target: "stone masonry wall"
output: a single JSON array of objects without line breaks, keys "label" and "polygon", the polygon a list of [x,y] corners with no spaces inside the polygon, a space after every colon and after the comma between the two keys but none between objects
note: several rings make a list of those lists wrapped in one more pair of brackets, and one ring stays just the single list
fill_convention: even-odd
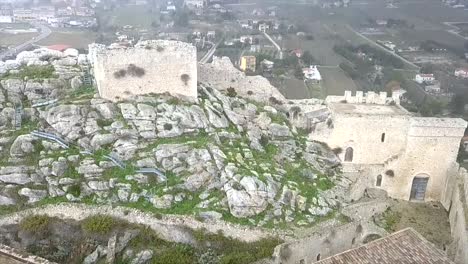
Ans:
[{"label": "stone masonry wall", "polygon": [[328,257],[359,246],[363,244],[369,237],[369,235],[382,237],[388,234],[386,231],[376,225],[370,220],[373,215],[384,212],[388,207],[387,201],[373,201],[368,203],[359,203],[343,209],[343,213],[351,218],[352,222],[345,224],[334,225],[327,222],[321,226],[313,229],[321,231],[318,231],[307,237],[290,242],[284,243],[276,247],[273,256],[275,264],[295,264],[300,263],[309,264]]},{"label": "stone masonry wall", "polygon": [[[383,189],[393,198],[409,200],[414,176],[421,176],[429,178],[425,195],[425,201],[441,201],[449,171],[456,165],[456,159],[460,142],[468,123],[462,119],[452,118],[436,118],[416,117],[403,110],[397,105],[383,105],[379,103],[360,105],[347,102],[339,103],[332,102],[327,98],[328,106],[331,111],[331,118],[325,122],[328,129],[315,131],[310,135],[311,139],[325,142],[332,148],[341,148],[340,158],[344,164],[360,165],[362,171],[370,171],[376,175],[365,174],[367,187],[375,187]],[[352,148],[353,152],[352,161],[346,161],[345,157],[347,148]],[[365,170],[365,165],[373,168],[377,165],[381,165],[382,171]],[[376,186],[377,175],[382,175],[381,186]],[[362,180],[355,183],[364,183]]]},{"label": "stone masonry wall", "polygon": [[176,41],[153,40],[149,41],[139,42],[135,47],[110,49],[95,44],[90,46],[90,59],[94,68],[94,75],[99,92],[101,97],[110,100],[115,101],[132,97],[132,95],[169,93],[172,95],[195,101],[197,97],[197,65],[196,48],[190,44]]},{"label": "stone masonry wall", "polygon": [[242,241],[251,242],[268,237],[275,237],[286,238],[282,235],[269,230],[258,228],[253,228],[231,224],[220,221],[201,222],[187,216],[163,215],[161,219],[157,218],[154,214],[144,212],[134,209],[122,207],[104,206],[94,206],[82,204],[62,203],[63,204],[51,205],[29,209],[0,217],[0,226],[15,224],[19,223],[24,217],[33,214],[45,215],[62,219],[71,219],[80,221],[90,216],[101,214],[108,215],[131,223],[145,225],[157,232],[160,237],[165,240],[180,243],[194,243],[194,239],[191,234],[187,231],[187,227],[193,229],[206,229],[208,232],[215,233],[222,231],[225,236],[231,237]]},{"label": "stone masonry wall", "polygon": [[450,176],[447,181],[444,198],[442,202],[444,206],[449,212],[449,216],[452,238],[452,243],[448,249],[448,254],[454,259],[455,263],[460,264],[468,263],[468,206],[467,202],[468,198],[468,172],[463,168],[456,168],[451,171]]}]

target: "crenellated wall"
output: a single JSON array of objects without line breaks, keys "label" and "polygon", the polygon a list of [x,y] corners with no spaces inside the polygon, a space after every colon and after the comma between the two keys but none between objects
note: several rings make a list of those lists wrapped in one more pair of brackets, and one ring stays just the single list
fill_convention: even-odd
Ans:
[{"label": "crenellated wall", "polygon": [[95,44],[90,45],[89,52],[89,56],[93,69],[95,80],[101,97],[109,100],[116,101],[126,99],[135,95],[169,93],[174,96],[178,96],[193,101],[197,100],[197,61],[196,48],[190,44],[177,41],[155,40],[138,42],[134,47],[126,47],[108,48],[103,45]]}]

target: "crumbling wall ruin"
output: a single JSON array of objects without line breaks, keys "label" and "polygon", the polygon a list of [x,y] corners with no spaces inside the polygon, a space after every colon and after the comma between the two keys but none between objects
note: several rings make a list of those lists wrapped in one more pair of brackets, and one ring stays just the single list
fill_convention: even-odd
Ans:
[{"label": "crumbling wall ruin", "polygon": [[197,100],[197,67],[196,48],[190,44],[176,41],[156,40],[138,42],[134,47],[127,48],[123,47],[112,49],[108,48],[103,45],[95,44],[90,45],[89,57],[92,64],[95,80],[101,97],[109,100],[116,101],[129,98],[135,95],[168,93],[193,101]]},{"label": "crumbling wall ruin", "polygon": [[262,76],[247,76],[242,72],[236,69],[228,57],[213,57],[213,63],[199,64],[199,81],[204,84],[220,90],[226,90],[229,88],[233,88],[240,96],[253,99],[258,101],[269,102],[273,96],[277,100],[282,102],[286,101],[285,97],[265,78]]}]

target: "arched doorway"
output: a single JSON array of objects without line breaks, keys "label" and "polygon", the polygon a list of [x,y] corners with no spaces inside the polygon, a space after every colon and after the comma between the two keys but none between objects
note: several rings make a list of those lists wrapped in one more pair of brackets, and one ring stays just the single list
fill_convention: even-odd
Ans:
[{"label": "arched doorway", "polygon": [[345,154],[345,158],[344,161],[347,162],[352,162],[353,160],[353,149],[352,147],[348,147],[346,150]]},{"label": "arched doorway", "polygon": [[426,174],[417,174],[413,179],[411,191],[410,196],[410,200],[424,201],[426,191],[428,182],[430,177]]}]

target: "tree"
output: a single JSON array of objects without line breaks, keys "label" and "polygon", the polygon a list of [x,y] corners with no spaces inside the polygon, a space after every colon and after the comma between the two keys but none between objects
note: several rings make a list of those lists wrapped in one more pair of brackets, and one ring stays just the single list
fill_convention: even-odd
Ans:
[{"label": "tree", "polygon": [[306,65],[310,65],[314,63],[315,62],[315,58],[313,57],[309,51],[305,51],[301,57],[302,62]]},{"label": "tree", "polygon": [[298,79],[303,79],[304,75],[302,69],[298,64],[295,68],[294,72],[294,76]]},{"label": "tree", "polygon": [[421,73],[426,74],[430,74],[434,72],[434,65],[432,64],[424,64],[421,68]]},{"label": "tree", "polygon": [[465,106],[467,102],[466,100],[466,96],[464,94],[460,93],[456,93],[453,97],[451,102],[450,105],[454,114],[463,115],[465,112]]}]

